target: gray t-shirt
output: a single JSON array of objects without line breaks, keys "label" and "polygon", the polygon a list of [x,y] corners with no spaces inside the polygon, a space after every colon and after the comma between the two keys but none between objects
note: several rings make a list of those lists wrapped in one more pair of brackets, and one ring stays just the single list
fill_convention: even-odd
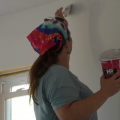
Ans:
[{"label": "gray t-shirt", "polygon": [[[73,102],[76,101],[84,99],[92,95],[93,93],[87,86],[80,81],[79,81],[77,77],[66,68],[60,65],[55,65],[54,63],[42,77],[40,80],[40,83],[38,89],[37,87],[36,97],[37,95],[37,100],[39,104],[38,107],[34,102],[34,108],[36,119],[37,120],[59,120],[59,119],[56,115],[54,111],[55,110],[62,106]],[[97,116],[97,112],[96,112],[93,114],[88,118],[85,120],[98,120]]]}]

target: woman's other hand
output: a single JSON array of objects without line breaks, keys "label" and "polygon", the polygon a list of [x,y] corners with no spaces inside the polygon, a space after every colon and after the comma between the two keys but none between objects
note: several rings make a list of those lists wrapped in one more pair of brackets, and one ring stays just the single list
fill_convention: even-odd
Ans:
[{"label": "woman's other hand", "polygon": [[64,18],[62,10],[63,10],[63,7],[59,8],[55,13],[55,17],[59,17],[64,19],[65,21],[65,23],[68,27],[68,21]]},{"label": "woman's other hand", "polygon": [[62,12],[63,8],[63,7],[59,8],[55,13],[55,17],[59,17],[65,19]]}]

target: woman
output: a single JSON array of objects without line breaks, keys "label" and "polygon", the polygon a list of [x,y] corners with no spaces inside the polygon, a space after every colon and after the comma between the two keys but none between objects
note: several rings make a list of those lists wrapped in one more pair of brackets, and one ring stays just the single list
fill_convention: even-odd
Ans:
[{"label": "woman", "polygon": [[101,89],[97,92],[95,94],[84,84],[72,73],[69,70],[69,62],[70,56],[72,49],[72,39],[70,35],[70,31],[68,29],[68,23],[63,16],[62,11],[63,8],[61,8],[56,11],[55,16],[55,17],[59,17],[63,19],[61,19],[55,18],[58,20],[52,20],[46,21],[38,27],[27,36],[28,40],[30,41],[33,48],[36,52],[40,54],[38,58],[34,63],[29,73],[30,77],[30,86],[29,91],[30,99],[33,98],[34,102],[34,107],[36,118],[36,120],[97,120],[97,112],[96,112],[103,104],[107,99],[116,93],[120,90],[120,78],[116,80],[115,79],[120,75],[120,71],[119,71],[109,79],[105,80],[103,76],[99,79],[101,79]]}]

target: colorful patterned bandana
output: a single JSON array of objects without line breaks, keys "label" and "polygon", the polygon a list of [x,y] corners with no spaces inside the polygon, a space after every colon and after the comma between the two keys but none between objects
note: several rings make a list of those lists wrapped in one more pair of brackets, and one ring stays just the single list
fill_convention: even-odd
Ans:
[{"label": "colorful patterned bandana", "polygon": [[68,27],[63,23],[56,20],[51,20],[46,22],[45,22],[38,27],[30,33],[27,37],[27,38],[31,43],[32,46],[35,51],[41,55],[43,55],[46,51],[54,46],[58,43],[59,40],[60,42],[60,44],[57,50],[56,51],[60,49],[60,47],[64,45],[69,36],[69,34]]}]

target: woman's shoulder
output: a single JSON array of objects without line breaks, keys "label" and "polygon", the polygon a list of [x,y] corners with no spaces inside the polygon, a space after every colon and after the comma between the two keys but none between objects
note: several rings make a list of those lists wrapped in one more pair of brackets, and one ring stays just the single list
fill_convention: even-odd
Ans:
[{"label": "woman's shoulder", "polygon": [[63,76],[68,74],[69,70],[63,66],[55,64],[53,64],[53,65],[49,67],[49,68],[46,72],[42,77],[43,79],[47,79],[48,80],[52,79],[52,80]]},{"label": "woman's shoulder", "polygon": [[45,87],[47,90],[48,85],[50,87],[51,86],[58,87],[63,86],[67,86],[65,85],[70,86],[74,86],[78,85],[79,82],[78,81],[77,77],[73,74],[66,68],[64,66],[58,65],[52,65],[48,70],[44,76],[43,81],[44,81],[44,85],[47,87]]},{"label": "woman's shoulder", "polygon": [[68,69],[61,65],[53,64],[50,68],[50,70],[54,73],[52,74],[59,75],[67,75],[72,73],[68,70]]},{"label": "woman's shoulder", "polygon": [[54,64],[49,68],[54,69],[58,70],[56,69],[61,70],[59,69],[64,70],[68,71],[69,70],[65,67],[61,65],[55,64]]},{"label": "woman's shoulder", "polygon": [[74,75],[70,70],[65,67],[61,65],[53,64],[50,68],[50,69],[54,75],[55,78],[60,79],[58,78],[71,79],[75,79],[78,77]]}]

